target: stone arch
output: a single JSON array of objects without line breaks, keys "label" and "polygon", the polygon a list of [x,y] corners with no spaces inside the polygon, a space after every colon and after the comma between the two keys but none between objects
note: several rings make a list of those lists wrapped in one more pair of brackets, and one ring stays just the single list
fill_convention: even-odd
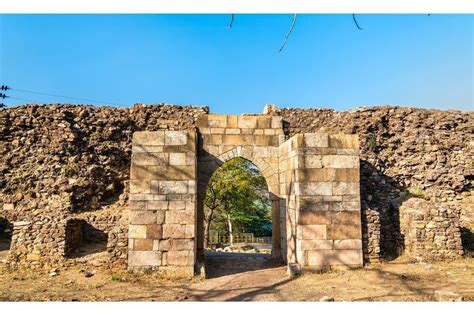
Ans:
[{"label": "stone arch", "polygon": [[209,158],[209,156],[198,164],[198,168],[202,168],[198,173],[197,210],[198,212],[196,226],[197,224],[197,242],[198,254],[197,252],[198,261],[204,261],[204,245],[204,202],[210,178],[219,167],[225,163],[235,158],[243,158],[255,165],[265,179],[271,203],[272,221],[272,257],[279,257],[281,254],[281,241],[280,220],[280,200],[278,191],[279,187],[278,180],[278,171],[263,159],[257,156],[254,151],[252,146],[243,146],[239,145],[219,155]]},{"label": "stone arch", "polygon": [[[130,177],[130,222],[128,232],[128,265],[130,269],[154,269],[189,276],[202,267],[197,263],[204,261],[204,214],[203,203],[209,180],[214,171],[223,163],[237,157],[246,158],[258,167],[265,179],[272,198],[272,229],[278,223],[282,229],[276,228],[282,237],[274,237],[280,244],[271,247],[282,251],[286,263],[308,270],[339,266],[357,267],[362,265],[358,139],[355,135],[329,135],[325,133],[297,134],[287,140],[282,127],[281,117],[264,115],[209,115],[199,115],[196,120],[197,129],[178,131],[135,132],[133,137],[132,162]],[[284,190],[288,185],[295,188],[290,191]]]},{"label": "stone arch", "polygon": [[215,157],[210,161],[206,162],[204,166],[204,171],[199,174],[203,177],[197,179],[202,181],[207,185],[210,178],[215,171],[223,164],[235,158],[242,158],[247,160],[256,166],[266,181],[270,194],[273,195],[272,199],[276,197],[279,193],[278,176],[278,169],[276,169],[263,159],[254,154],[253,146],[237,146]]}]

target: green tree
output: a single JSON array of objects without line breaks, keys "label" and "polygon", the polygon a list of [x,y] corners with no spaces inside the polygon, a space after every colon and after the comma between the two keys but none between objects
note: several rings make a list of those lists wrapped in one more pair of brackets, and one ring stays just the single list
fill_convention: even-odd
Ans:
[{"label": "green tree", "polygon": [[257,234],[271,234],[271,221],[270,204],[267,186],[264,178],[253,163],[243,158],[234,158],[218,168],[211,177],[208,185],[208,189],[205,200],[205,246],[207,246],[211,224],[215,224],[218,230],[227,232],[229,236],[230,244],[233,245],[233,233],[238,232],[253,232]]}]

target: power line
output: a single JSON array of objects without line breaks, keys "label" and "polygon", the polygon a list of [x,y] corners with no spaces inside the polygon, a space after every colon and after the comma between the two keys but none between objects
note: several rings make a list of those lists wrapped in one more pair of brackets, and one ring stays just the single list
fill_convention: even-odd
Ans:
[{"label": "power line", "polygon": [[60,95],[48,93],[33,91],[6,87],[12,91],[15,91],[25,93],[35,94],[48,96],[55,97],[71,99],[79,100],[97,103],[113,105],[118,106],[128,106],[128,105],[111,102],[99,100],[97,100],[85,98],[74,97],[70,96]]},{"label": "power line", "polygon": [[20,98],[8,96],[6,97],[9,98],[17,100],[29,102],[36,103],[42,103],[42,102],[35,100]]}]

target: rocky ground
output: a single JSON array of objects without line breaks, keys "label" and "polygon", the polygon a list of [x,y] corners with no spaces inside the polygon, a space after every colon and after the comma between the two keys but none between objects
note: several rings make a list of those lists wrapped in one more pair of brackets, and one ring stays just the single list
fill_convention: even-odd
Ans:
[{"label": "rocky ground", "polygon": [[253,264],[253,268],[244,267],[240,264],[215,264],[216,260],[209,259],[208,279],[184,279],[180,281],[172,281],[160,278],[155,274],[135,275],[124,272],[97,268],[90,265],[79,266],[66,270],[50,270],[40,271],[22,270],[11,272],[0,264],[0,301],[317,301],[321,300],[352,301],[474,301],[474,258],[465,258],[453,261],[436,263],[415,263],[403,257],[391,262],[368,265],[364,269],[307,274],[294,278],[287,278],[285,266],[271,260],[264,261],[254,257],[260,264]]}]

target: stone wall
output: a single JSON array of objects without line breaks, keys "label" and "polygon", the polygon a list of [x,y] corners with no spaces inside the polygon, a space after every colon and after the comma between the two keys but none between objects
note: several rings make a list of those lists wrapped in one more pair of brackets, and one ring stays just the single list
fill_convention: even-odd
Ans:
[{"label": "stone wall", "polygon": [[400,208],[401,218],[401,229],[405,238],[404,243],[406,252],[418,258],[424,258],[428,259],[439,258],[456,258],[463,254],[463,249],[461,241],[461,233],[459,220],[460,216],[459,209],[443,205],[435,205],[419,198],[412,198],[402,204]]},{"label": "stone wall", "polygon": [[356,267],[362,265],[362,254],[359,173],[358,142],[357,136],[343,135],[330,135],[323,133],[311,134],[307,133],[295,135],[280,146],[281,154],[280,163],[281,193],[286,201],[284,211],[287,217],[288,261],[300,264],[303,269],[311,268],[322,269],[337,266]]},{"label": "stone wall", "polygon": [[180,130],[193,127],[197,116],[208,111],[207,107],[193,107],[166,105],[136,105],[132,108],[122,108],[51,104],[47,105],[32,105],[0,109],[0,205],[0,217],[15,223],[9,261],[9,266],[47,267],[53,265],[75,264],[74,260],[65,260],[66,225],[69,220],[79,218],[108,235],[107,250],[110,256],[110,264],[123,264],[127,259],[128,223],[128,186],[130,167],[132,134],[136,131],[147,130]]},{"label": "stone wall", "polygon": [[403,253],[405,235],[400,230],[400,206],[403,201],[413,196],[422,198],[431,203],[433,208],[440,204],[458,209],[461,215],[464,246],[474,249],[474,239],[472,232],[474,230],[472,204],[474,173],[474,112],[431,110],[405,107],[381,106],[379,107],[365,107],[342,112],[329,109],[306,109],[269,107],[267,113],[277,115],[283,118],[285,133],[292,135],[308,132],[320,132],[358,134],[360,143],[361,197],[364,250],[365,261],[394,258]]},{"label": "stone wall", "polygon": [[130,176],[130,222],[128,234],[129,238],[128,265],[129,270],[146,269],[153,269],[165,273],[171,273],[175,277],[193,275],[196,258],[195,244],[196,236],[196,132],[192,131],[171,131],[137,132],[133,134],[133,143],[132,160]]},{"label": "stone wall", "polygon": [[[131,108],[122,108],[51,104],[47,105],[31,105],[0,109],[0,216],[15,224],[11,259],[12,265],[42,266],[64,262],[65,225],[68,220],[89,213],[86,219],[92,225],[107,231],[110,254],[119,262],[125,261],[127,246],[127,228],[128,188],[132,135],[134,131],[181,130],[195,127],[198,115],[208,112],[208,108],[165,105],[138,105]],[[400,204],[411,196],[421,197],[434,205],[449,205],[461,211],[460,221],[464,248],[474,248],[472,195],[474,148],[474,112],[429,110],[405,107],[381,106],[339,112],[327,109],[274,109],[267,113],[282,119],[285,135],[290,136],[300,133],[318,132],[358,134],[360,144],[361,194],[364,252],[364,257],[374,259],[395,257],[403,251],[404,239],[399,224]]]}]

